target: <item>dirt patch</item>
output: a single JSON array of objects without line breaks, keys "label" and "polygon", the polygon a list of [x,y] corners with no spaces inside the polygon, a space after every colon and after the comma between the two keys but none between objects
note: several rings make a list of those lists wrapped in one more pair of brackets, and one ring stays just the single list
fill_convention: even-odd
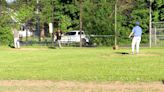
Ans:
[{"label": "dirt patch", "polygon": [[158,82],[144,83],[126,83],[118,82],[106,83],[102,83],[84,82],[80,82],[62,81],[58,81],[40,80],[1,80],[0,83],[0,92],[164,92],[164,86],[162,82]]}]

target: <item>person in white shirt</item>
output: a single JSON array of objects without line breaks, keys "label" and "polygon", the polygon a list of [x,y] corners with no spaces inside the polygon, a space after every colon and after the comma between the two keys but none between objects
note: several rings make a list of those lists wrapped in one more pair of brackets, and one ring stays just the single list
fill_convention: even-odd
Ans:
[{"label": "person in white shirt", "polygon": [[16,48],[20,48],[19,35],[19,33],[16,28],[13,28],[13,32],[14,40],[14,47]]}]

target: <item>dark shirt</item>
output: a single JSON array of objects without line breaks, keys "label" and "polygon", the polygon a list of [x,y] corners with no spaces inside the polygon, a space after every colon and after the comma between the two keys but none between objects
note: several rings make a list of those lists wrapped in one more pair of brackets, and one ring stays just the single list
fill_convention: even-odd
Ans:
[{"label": "dark shirt", "polygon": [[59,33],[58,31],[54,34],[56,34],[57,40],[61,40],[62,32],[60,31]]}]

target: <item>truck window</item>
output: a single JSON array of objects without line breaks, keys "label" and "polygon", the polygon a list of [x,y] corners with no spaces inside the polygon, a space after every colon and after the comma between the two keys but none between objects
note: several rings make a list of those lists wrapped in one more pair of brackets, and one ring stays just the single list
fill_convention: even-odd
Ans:
[{"label": "truck window", "polygon": [[75,32],[68,32],[64,35],[75,35],[77,33]]},{"label": "truck window", "polygon": [[[80,35],[80,32],[78,32],[78,35]],[[81,32],[81,34],[84,34],[84,32]]]}]

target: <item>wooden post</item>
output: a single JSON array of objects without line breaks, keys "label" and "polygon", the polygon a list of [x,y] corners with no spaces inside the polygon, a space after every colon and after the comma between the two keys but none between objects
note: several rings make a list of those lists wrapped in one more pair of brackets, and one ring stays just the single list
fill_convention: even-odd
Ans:
[{"label": "wooden post", "polygon": [[39,5],[38,7],[39,3],[39,0],[35,1],[37,2],[37,12],[36,10],[37,16],[37,29],[39,36],[39,43],[41,41],[40,30],[40,24],[39,11]]},{"label": "wooden post", "polygon": [[152,16],[151,12],[152,14],[151,5],[151,0],[150,0],[149,7],[149,46],[151,49],[152,45],[152,38],[151,40],[152,36],[152,31],[151,33],[152,29],[152,22],[151,24],[152,20]]},{"label": "wooden post", "polygon": [[53,15],[54,11],[54,7],[53,3],[54,5],[53,0],[51,0],[52,8],[52,12],[51,10],[52,14],[51,18],[53,19],[51,19],[52,25],[52,35],[51,33],[52,41],[52,48],[54,44],[55,47],[54,40],[54,13]]},{"label": "wooden post", "polygon": [[116,1],[115,8],[115,46],[117,46],[117,31],[116,33],[117,29],[117,3]]},{"label": "wooden post", "polygon": [[114,48],[114,50],[118,49],[117,40],[117,4],[118,0],[117,0],[115,4],[115,34],[114,39],[115,37],[114,42],[113,50]]},{"label": "wooden post", "polygon": [[82,10],[83,12],[82,0],[80,0],[80,47],[82,47],[82,40],[81,36],[83,23],[82,22]]},{"label": "wooden post", "polygon": [[157,37],[156,32],[157,30],[155,25],[155,30],[154,34],[155,38],[155,47],[157,44]]},{"label": "wooden post", "polygon": [[1,17],[2,7],[2,0],[0,0],[0,15]]}]

